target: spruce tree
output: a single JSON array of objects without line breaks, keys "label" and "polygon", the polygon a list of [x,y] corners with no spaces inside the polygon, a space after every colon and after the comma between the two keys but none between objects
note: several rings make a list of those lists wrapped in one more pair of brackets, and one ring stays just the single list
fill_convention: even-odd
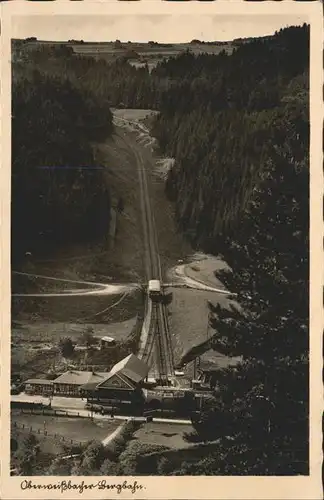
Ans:
[{"label": "spruce tree", "polygon": [[[241,221],[241,231],[225,241],[223,250],[231,269],[217,274],[231,291],[237,293],[236,302],[229,311],[211,305],[212,315],[211,323],[215,330],[213,341],[214,348],[229,355],[244,357],[242,363],[234,369],[225,370],[218,380],[219,411],[227,415],[234,441],[225,445],[223,459],[228,461],[227,454],[233,455],[234,446],[238,446],[237,453],[244,456],[241,469],[236,467],[234,472],[244,474],[253,471],[260,474],[308,474],[308,343],[309,300],[308,295],[309,197],[308,134],[307,119],[299,112],[287,108],[275,133],[285,134],[285,140],[270,146],[267,164],[260,174],[259,183]],[[223,465],[216,459],[214,472],[224,472]],[[213,430],[218,417],[216,411],[215,418],[208,425]]]}]

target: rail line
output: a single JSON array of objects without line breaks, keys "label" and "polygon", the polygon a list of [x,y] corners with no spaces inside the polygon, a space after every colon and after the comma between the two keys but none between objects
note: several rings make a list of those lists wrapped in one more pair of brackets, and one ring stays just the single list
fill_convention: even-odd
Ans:
[{"label": "rail line", "polygon": [[[147,296],[146,311],[145,317],[141,334],[141,343],[138,356],[151,366],[154,352],[155,350],[155,359],[157,366],[157,371],[162,382],[167,382],[167,378],[174,375],[174,366],[173,353],[167,315],[166,305],[163,303],[153,303],[150,297]],[[150,198],[148,181],[144,161],[140,153],[136,147],[132,147],[123,137],[119,136],[132,152],[136,161],[140,188],[140,200],[142,215],[142,221],[144,242],[145,264],[147,282],[152,279],[159,280],[162,286],[162,272],[158,248],[158,241],[155,223]]]}]

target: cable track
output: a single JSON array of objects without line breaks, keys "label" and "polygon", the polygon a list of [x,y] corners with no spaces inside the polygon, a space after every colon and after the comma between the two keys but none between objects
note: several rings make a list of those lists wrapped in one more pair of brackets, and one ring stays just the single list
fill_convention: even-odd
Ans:
[{"label": "cable track", "polygon": [[[158,252],[158,241],[153,211],[151,207],[148,182],[143,159],[135,147],[132,147],[122,136],[118,134],[119,137],[133,153],[137,165],[139,182],[140,186],[143,233],[145,250],[145,265],[147,281],[151,279],[158,279],[162,285],[162,273],[159,253]],[[174,375],[174,365],[172,345],[168,324],[166,306],[160,303],[156,304],[152,304],[152,310],[149,325],[144,323],[144,327],[148,327],[146,342],[140,357],[150,366],[154,347],[156,348],[158,363],[158,372],[161,379],[165,382],[170,375]]]}]

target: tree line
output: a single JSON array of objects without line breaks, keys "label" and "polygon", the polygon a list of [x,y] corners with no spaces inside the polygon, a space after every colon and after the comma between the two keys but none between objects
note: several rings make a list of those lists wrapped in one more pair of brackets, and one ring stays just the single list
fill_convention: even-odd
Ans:
[{"label": "tree line", "polygon": [[[245,206],[255,185],[259,168],[267,162],[272,142],[280,139],[276,135],[283,116],[287,113],[294,114],[297,121],[307,99],[308,71],[308,26],[300,28],[293,27],[279,32],[268,41],[258,40],[242,45],[229,56],[224,51],[216,56],[205,54],[196,56],[189,52],[160,63],[155,70],[155,74],[172,79],[172,86],[161,95],[160,111],[152,130],[158,141],[163,154],[174,157],[176,161],[168,176],[166,188],[168,196],[175,202],[176,218],[180,228],[196,246],[208,247],[210,240],[237,228],[241,211]],[[307,133],[307,123],[299,118],[300,133]]]}]

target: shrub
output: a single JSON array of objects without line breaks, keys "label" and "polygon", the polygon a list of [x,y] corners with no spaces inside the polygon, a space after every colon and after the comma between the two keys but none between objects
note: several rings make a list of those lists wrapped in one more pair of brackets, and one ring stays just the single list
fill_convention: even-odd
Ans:
[{"label": "shrub", "polygon": [[63,459],[62,457],[58,457],[53,460],[51,464],[47,470],[46,475],[70,476],[71,472],[71,464],[69,460]]},{"label": "shrub", "polygon": [[106,451],[104,445],[100,442],[94,441],[90,441],[83,453],[82,460],[82,466],[88,469],[99,469],[106,457]]},{"label": "shrub", "polygon": [[39,443],[36,437],[31,432],[28,436],[23,439],[18,448],[14,456],[17,466],[17,468],[22,475],[32,475],[35,467],[37,463],[37,459],[39,455],[40,451]]},{"label": "shrub", "polygon": [[61,339],[59,343],[59,347],[61,352],[64,357],[71,357],[73,354],[75,346],[74,345],[71,339],[72,338],[67,337],[62,339]]},{"label": "shrub", "polygon": [[[164,446],[144,443],[137,441],[132,441],[129,445],[122,453],[119,458],[119,462],[125,475],[133,475],[141,471],[139,467],[141,462],[146,455],[156,452],[167,450],[168,448]],[[156,472],[156,467],[154,465],[151,473]],[[155,463],[154,461],[151,463]]]},{"label": "shrub", "polygon": [[122,453],[125,449],[129,440],[132,438],[134,433],[142,424],[137,421],[131,420],[126,422],[120,432],[116,437],[116,438],[111,441],[105,449],[108,458],[113,461],[117,461]]},{"label": "shrub", "polygon": [[114,462],[109,459],[105,459],[100,469],[100,471],[101,475],[112,476],[123,475],[123,471],[119,463]]}]

